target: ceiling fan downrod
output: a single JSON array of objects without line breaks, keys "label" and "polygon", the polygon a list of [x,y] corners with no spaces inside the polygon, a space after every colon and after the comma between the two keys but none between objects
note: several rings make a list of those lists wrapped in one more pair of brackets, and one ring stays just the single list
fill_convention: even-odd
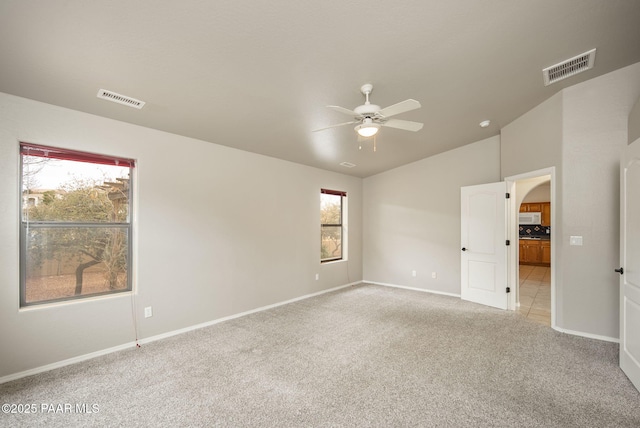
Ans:
[{"label": "ceiling fan downrod", "polygon": [[365,84],[361,87],[361,91],[365,96],[365,105],[369,105],[370,103],[369,99],[369,95],[372,91],[373,89],[373,85],[371,84]]}]

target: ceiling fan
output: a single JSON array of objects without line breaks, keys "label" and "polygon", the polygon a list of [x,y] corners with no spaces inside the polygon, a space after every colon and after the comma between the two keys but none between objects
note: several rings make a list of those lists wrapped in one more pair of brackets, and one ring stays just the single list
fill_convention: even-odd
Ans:
[{"label": "ceiling fan", "polygon": [[365,103],[351,110],[338,106],[326,106],[332,110],[354,117],[353,121],[342,123],[321,128],[314,130],[315,132],[351,124],[358,124],[353,128],[361,137],[371,137],[375,135],[382,126],[415,132],[421,130],[424,124],[411,121],[388,118],[405,112],[420,108],[421,104],[417,101],[412,99],[408,99],[385,108],[370,103],[369,96],[373,89],[373,84],[365,84],[361,87],[361,91],[365,97]]}]

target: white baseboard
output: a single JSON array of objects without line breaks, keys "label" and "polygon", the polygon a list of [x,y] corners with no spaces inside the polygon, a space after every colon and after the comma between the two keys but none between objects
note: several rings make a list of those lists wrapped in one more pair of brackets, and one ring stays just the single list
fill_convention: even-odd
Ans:
[{"label": "white baseboard", "polygon": [[577,331],[566,329],[561,328],[556,326],[551,327],[557,331],[563,333],[587,338],[616,343],[620,343],[620,339],[607,336],[598,335]]},{"label": "white baseboard", "polygon": [[135,341],[109,348],[75,357],[27,370],[5,376],[0,379],[0,384],[41,373],[63,367],[98,357],[111,353],[120,351],[137,346]]},{"label": "white baseboard", "polygon": [[447,296],[460,298],[460,294],[450,293],[435,290],[418,288],[405,286],[394,284],[377,282],[373,281],[363,280],[362,283],[365,283],[377,285],[389,287],[405,289],[415,291],[425,292],[433,294],[443,295]]},{"label": "white baseboard", "polygon": [[[597,335],[568,329],[564,329],[556,326],[551,327],[557,331],[566,334],[598,340],[615,343],[620,343],[619,339],[607,336]],[[387,283],[376,282],[374,281],[363,280],[362,282],[365,283],[383,286],[405,289],[443,295],[460,298],[460,294],[449,293],[433,290],[410,287]]]},{"label": "white baseboard", "polygon": [[274,308],[299,301],[345,288],[355,285],[360,284],[360,280],[352,283],[317,292],[269,305],[236,314],[187,327],[139,340],[139,344],[145,344],[177,335],[202,328],[208,327],[219,323],[238,318],[259,312]]},{"label": "white baseboard", "polygon": [[359,284],[363,281],[358,281],[344,285],[302,296],[240,313],[184,328],[141,339],[136,343],[135,341],[109,348],[71,358],[9,375],[0,378],[0,384],[52,370],[123,350],[136,347],[137,343],[141,344],[145,344],[180,334],[217,324],[226,321],[288,304]]}]

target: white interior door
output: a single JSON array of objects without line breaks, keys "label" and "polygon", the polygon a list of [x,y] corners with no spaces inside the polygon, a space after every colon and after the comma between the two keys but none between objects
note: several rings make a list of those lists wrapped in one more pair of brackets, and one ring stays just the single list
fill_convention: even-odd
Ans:
[{"label": "white interior door", "polygon": [[506,310],[508,305],[507,282],[507,248],[506,244],[507,230],[507,205],[506,192],[507,186],[505,182],[501,182],[473,186],[461,187],[461,298],[470,301]]},{"label": "white interior door", "polygon": [[620,272],[620,367],[624,371],[636,388],[640,390],[640,138],[627,147],[622,159],[621,172],[621,246],[620,250],[621,268],[616,270]]}]

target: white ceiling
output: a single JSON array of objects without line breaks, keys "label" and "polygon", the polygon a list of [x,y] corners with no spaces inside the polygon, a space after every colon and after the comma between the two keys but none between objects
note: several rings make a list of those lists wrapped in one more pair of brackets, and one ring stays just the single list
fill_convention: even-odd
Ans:
[{"label": "white ceiling", "polygon": [[[324,0],[318,3],[301,0],[244,1],[240,0],[101,0],[0,0],[0,91],[53,104],[316,167],[364,177],[498,134],[502,127],[565,87],[640,61],[640,0],[400,0],[391,2],[351,0]],[[312,133],[314,129],[350,120],[324,106],[339,105],[350,109],[364,102],[359,90],[363,83],[373,83],[372,102],[384,107],[411,97],[421,102],[422,108],[396,117],[426,124],[418,133],[383,128],[378,135],[376,153],[366,142],[360,151],[356,135],[351,126]],[[597,47],[594,69],[544,88],[541,69]],[[147,105],[140,111],[96,98],[96,93],[102,88],[143,100]],[[477,124],[488,118],[493,122],[483,130]],[[357,164],[351,169],[339,165],[342,161]]]}]

